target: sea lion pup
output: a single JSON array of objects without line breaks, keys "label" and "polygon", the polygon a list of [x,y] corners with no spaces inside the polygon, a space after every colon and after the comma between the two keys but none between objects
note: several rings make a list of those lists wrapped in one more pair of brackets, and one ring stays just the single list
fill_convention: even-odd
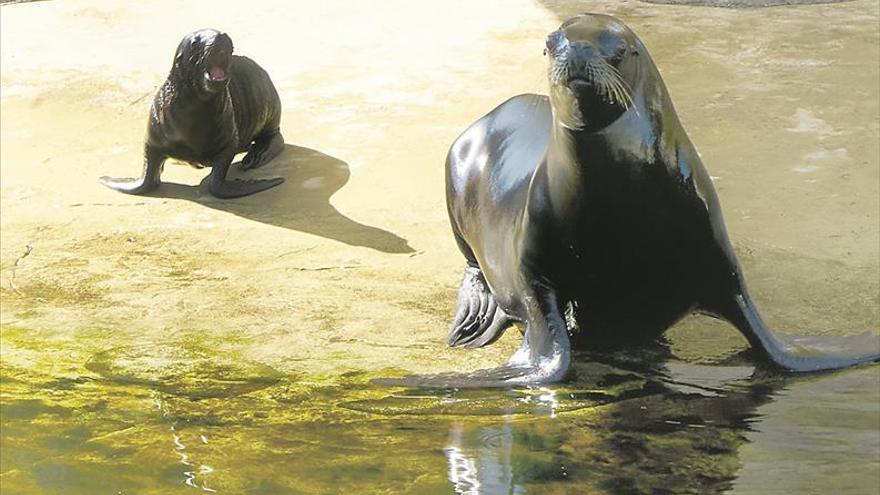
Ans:
[{"label": "sea lion pup", "polygon": [[145,146],[145,155],[142,176],[136,179],[116,179],[102,176],[101,182],[108,187],[130,194],[144,194],[159,187],[164,162],[168,157],[186,161],[197,167],[211,166],[209,190],[217,198],[229,198],[249,195],[281,184],[285,180],[281,177],[258,180],[226,180],[227,172],[235,153],[248,152],[241,163],[243,168],[249,169],[261,166],[279,154],[285,145],[279,129],[281,108],[279,96],[267,73],[249,58],[232,55],[233,45],[229,35],[210,29],[203,29],[186,35],[178,46],[171,71],[154,98],[151,108]]},{"label": "sea lion pup", "polygon": [[[447,206],[455,238],[468,263],[458,292],[458,308],[448,340],[451,346],[479,347],[490,343],[514,322],[524,323],[523,345],[504,367],[465,374],[447,374],[402,381],[413,385],[494,386],[547,383],[561,380],[569,367],[571,346],[589,347],[606,342],[624,344],[654,338],[687,314],[701,312],[727,320],[742,332],[752,346],[780,369],[803,372],[837,368],[879,359],[876,336],[854,356],[796,355],[768,329],[749,296],[741,270],[728,238],[712,182],[677,116],[663,82],[644,45],[624,23],[610,16],[585,14],[566,21],[547,38],[550,96],[529,94],[513,97],[470,126],[452,145],[446,161]],[[573,333],[567,320],[576,322],[579,331]]]}]

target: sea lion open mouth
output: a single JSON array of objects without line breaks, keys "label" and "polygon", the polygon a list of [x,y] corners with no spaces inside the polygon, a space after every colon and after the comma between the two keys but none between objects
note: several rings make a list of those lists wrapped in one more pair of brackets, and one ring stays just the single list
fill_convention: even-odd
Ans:
[{"label": "sea lion open mouth", "polygon": [[220,82],[228,80],[228,75],[226,71],[222,68],[218,67],[212,67],[206,71],[206,76],[211,80],[215,82]]},{"label": "sea lion open mouth", "polygon": [[206,64],[207,68],[205,72],[205,77],[212,82],[224,82],[228,80],[229,75],[230,55],[224,50],[222,50],[217,53],[210,56],[209,57]]}]

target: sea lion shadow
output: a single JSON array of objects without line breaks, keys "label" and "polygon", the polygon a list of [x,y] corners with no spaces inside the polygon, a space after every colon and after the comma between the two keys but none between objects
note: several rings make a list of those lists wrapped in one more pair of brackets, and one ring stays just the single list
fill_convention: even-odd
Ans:
[{"label": "sea lion shadow", "polygon": [[245,172],[236,164],[229,168],[229,179],[251,179],[279,176],[285,177],[285,182],[276,187],[250,196],[233,199],[217,199],[208,192],[207,177],[196,187],[173,183],[163,183],[160,190],[161,196],[187,200],[212,208],[264,223],[332,239],[349,245],[365,247],[388,253],[414,253],[407,240],[391,232],[354,221],[338,211],[330,202],[330,197],[345,185],[350,177],[350,169],[346,162],[312,149],[286,144],[281,154],[262,168]]}]

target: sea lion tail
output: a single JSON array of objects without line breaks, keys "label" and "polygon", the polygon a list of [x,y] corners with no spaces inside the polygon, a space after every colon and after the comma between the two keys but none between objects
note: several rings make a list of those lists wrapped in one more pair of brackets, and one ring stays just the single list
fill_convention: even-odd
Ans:
[{"label": "sea lion tail", "polygon": [[880,336],[872,333],[850,336],[799,337],[775,333],[768,328],[748,294],[744,291],[734,295],[735,307],[724,316],[739,329],[748,340],[753,348],[766,355],[774,365],[791,372],[814,372],[838,369],[864,363],[880,361]]}]

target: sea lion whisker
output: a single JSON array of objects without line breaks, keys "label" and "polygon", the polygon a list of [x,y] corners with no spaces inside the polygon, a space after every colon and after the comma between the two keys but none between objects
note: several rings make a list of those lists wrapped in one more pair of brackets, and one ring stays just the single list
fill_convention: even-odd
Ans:
[{"label": "sea lion whisker", "polygon": [[622,105],[628,109],[632,104],[631,89],[617,68],[603,60],[598,60],[596,66],[602,76],[602,82],[606,87],[605,89],[610,91],[615,102]]},{"label": "sea lion whisker", "polygon": [[627,109],[632,105],[632,100],[629,88],[624,81],[618,78],[611,77],[610,80],[615,92],[617,102],[622,105]]},{"label": "sea lion whisker", "polygon": [[628,108],[630,103],[629,95],[626,88],[621,81],[612,77],[609,80],[611,84],[617,102],[622,105],[626,108]]},{"label": "sea lion whisker", "polygon": [[606,71],[596,68],[595,69],[595,74],[593,77],[598,93],[608,102],[613,103],[615,99],[613,94],[614,90],[612,83]]}]

